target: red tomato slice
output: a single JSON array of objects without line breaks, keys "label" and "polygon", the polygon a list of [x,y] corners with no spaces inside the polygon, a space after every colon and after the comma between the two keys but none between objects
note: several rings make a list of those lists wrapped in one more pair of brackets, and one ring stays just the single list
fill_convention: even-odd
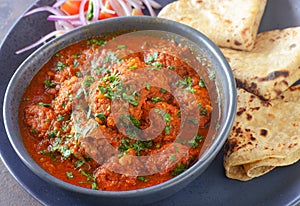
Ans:
[{"label": "red tomato slice", "polygon": [[[115,17],[119,16],[115,13],[115,14],[108,13],[104,11],[101,11],[99,15],[98,19],[105,19]],[[109,1],[106,1],[105,4],[105,8],[111,10],[113,10],[112,6],[110,5]]]},{"label": "red tomato slice", "polygon": [[[61,5],[60,9],[66,13],[70,15],[74,15],[79,13],[80,8],[81,0],[67,0]],[[88,6],[88,1],[87,4],[85,6],[85,11],[87,10]]]}]

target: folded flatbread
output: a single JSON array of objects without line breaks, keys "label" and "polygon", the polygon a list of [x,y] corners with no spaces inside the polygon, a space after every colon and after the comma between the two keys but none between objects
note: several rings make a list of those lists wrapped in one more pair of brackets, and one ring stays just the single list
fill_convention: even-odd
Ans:
[{"label": "folded flatbread", "polygon": [[238,89],[238,103],[236,118],[231,132],[225,145],[224,165],[227,177],[244,181],[260,176],[268,172],[278,166],[284,166],[292,164],[296,162],[300,159],[300,109],[299,105],[300,101],[300,85],[289,88],[277,98],[268,102],[262,100],[257,96],[242,89]]},{"label": "folded flatbread", "polygon": [[210,38],[216,45],[223,47],[231,48],[248,51],[252,50],[259,26],[266,4],[267,0],[179,0],[165,6],[158,15],[158,17],[169,19],[186,24],[200,31]]},{"label": "folded flatbread", "polygon": [[261,97],[267,101],[276,97],[288,88],[300,78],[300,27],[295,27],[293,28],[289,28],[282,30],[274,30],[258,34],[253,50],[249,52],[238,51],[229,49],[221,49],[227,59],[232,69],[238,85],[239,86]]}]

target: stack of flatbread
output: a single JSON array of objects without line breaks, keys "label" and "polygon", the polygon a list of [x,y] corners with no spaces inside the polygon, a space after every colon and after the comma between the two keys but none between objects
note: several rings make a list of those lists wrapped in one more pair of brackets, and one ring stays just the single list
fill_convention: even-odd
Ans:
[{"label": "stack of flatbread", "polygon": [[224,165],[227,177],[244,181],[263,175],[278,166],[284,166],[292,164],[300,160],[300,85],[292,86],[300,77],[300,27],[288,28],[281,30],[275,30],[256,34],[266,5],[266,0],[179,0],[164,7],[158,16],[180,22],[191,26],[205,34],[216,44],[220,47],[231,67],[237,83],[238,89],[236,118],[231,132],[225,145]]}]

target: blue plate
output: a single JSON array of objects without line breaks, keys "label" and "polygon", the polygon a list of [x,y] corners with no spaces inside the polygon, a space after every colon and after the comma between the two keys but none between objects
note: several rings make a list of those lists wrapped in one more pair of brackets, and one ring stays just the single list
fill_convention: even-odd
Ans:
[{"label": "blue plate", "polygon": [[[260,205],[295,205],[300,202],[300,162],[290,166],[277,168],[264,176],[257,178],[247,182],[242,182],[226,178],[223,166],[223,151],[221,151],[209,168],[203,174],[181,191],[170,197],[153,205],[157,206],[168,205],[172,205],[176,206],[183,205]],[[97,205],[99,200],[95,197],[83,196],[64,190],[54,187],[32,173],[21,161],[11,146],[4,129],[2,115],[0,115],[0,153],[3,161],[11,173],[20,184],[34,197],[43,204],[48,205]],[[39,13],[28,17],[20,19],[11,30],[7,37],[3,42],[0,52],[0,60],[1,64],[0,71],[0,102],[2,107],[4,94],[7,85],[14,72],[24,59],[29,56],[32,50],[15,56],[15,51],[33,42],[54,29],[53,24],[47,21],[48,13]],[[283,28],[295,26],[300,26],[300,1],[292,0],[269,0],[261,25],[260,31],[265,31],[278,28]],[[37,5],[45,5],[50,4],[54,1],[44,0],[40,0]],[[157,0],[164,5],[165,5],[173,0]]]}]

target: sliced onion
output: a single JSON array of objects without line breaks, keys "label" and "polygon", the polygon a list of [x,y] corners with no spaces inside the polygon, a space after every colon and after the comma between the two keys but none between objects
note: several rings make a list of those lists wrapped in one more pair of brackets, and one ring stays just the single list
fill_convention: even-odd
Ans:
[{"label": "sliced onion", "polygon": [[47,19],[48,20],[53,21],[62,20],[66,20],[64,21],[69,20],[75,20],[79,19],[79,14],[77,15],[72,15],[68,16],[64,15],[49,15]]},{"label": "sliced onion", "polygon": [[[151,15],[152,16],[156,15],[153,8],[157,9],[162,7],[155,0],[77,0],[81,2],[79,10],[79,14],[75,15],[69,15],[62,11],[60,8],[66,0],[56,0],[52,7],[50,6],[43,6],[32,10],[23,15],[24,17],[38,12],[42,12],[46,11],[52,14],[48,16],[47,20],[54,21],[56,31],[54,31],[41,38],[40,40],[22,49],[17,51],[16,54],[19,54],[35,47],[55,36],[59,34],[65,33],[75,28],[88,24],[88,23],[98,21],[98,18],[101,11],[111,14],[117,14],[117,16],[130,16],[134,14],[132,14],[133,8],[140,11],[146,7]],[[90,1],[93,6],[93,17],[91,21],[88,21],[86,12],[84,12],[85,6],[88,1]],[[109,1],[110,4],[113,10],[111,10],[105,7],[105,1]]]},{"label": "sliced onion", "polygon": [[32,10],[24,14],[24,18],[26,16],[28,16],[35,13],[46,11],[56,15],[63,15],[65,14],[61,11],[52,7],[48,6],[42,6],[44,7],[40,7]]},{"label": "sliced onion", "polygon": [[58,31],[54,31],[41,38],[41,39],[34,43],[20,50],[16,51],[16,54],[19,54],[26,51],[31,49],[43,43],[45,43],[45,42],[53,37],[56,37],[54,36],[62,34],[68,31],[60,30],[56,30]]},{"label": "sliced onion", "polygon": [[80,8],[79,13],[80,19],[82,23],[82,25],[86,25],[87,23],[86,18],[85,20],[85,15],[86,15],[84,10],[85,6],[85,4],[86,4],[88,0],[82,0],[81,5],[80,3]]}]

